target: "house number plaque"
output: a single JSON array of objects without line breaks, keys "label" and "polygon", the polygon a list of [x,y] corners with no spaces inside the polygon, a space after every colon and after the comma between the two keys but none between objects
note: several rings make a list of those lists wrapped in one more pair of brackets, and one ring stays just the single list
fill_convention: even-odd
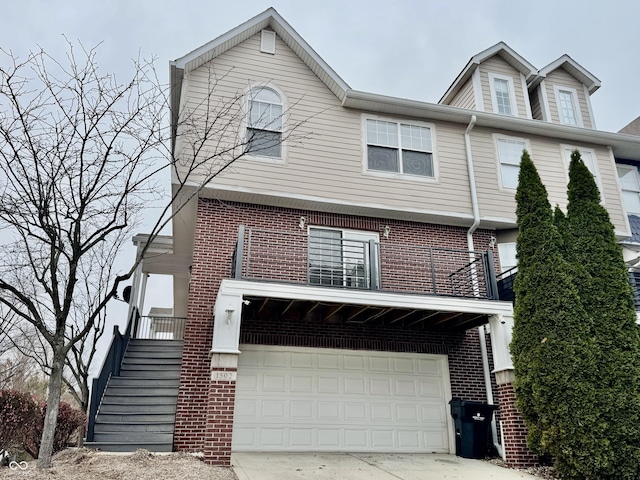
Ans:
[{"label": "house number plaque", "polygon": [[237,372],[233,371],[212,371],[211,374],[211,380],[234,381],[236,380],[237,376]]}]

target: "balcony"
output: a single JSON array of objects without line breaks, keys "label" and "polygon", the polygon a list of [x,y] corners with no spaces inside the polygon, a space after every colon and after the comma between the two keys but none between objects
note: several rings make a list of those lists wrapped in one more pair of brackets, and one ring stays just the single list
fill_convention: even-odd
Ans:
[{"label": "balcony", "polygon": [[[292,315],[300,319],[314,319],[330,322],[393,324],[400,326],[421,326],[429,328],[465,329],[486,323],[489,317],[510,307],[498,305],[498,290],[491,251],[475,252],[440,247],[397,244],[384,240],[380,242],[367,232],[342,232],[338,230],[313,228],[308,232],[279,232],[241,226],[232,260],[231,277],[234,281],[245,281],[243,314],[264,320],[285,315]],[[234,292],[241,288],[235,283]]]},{"label": "balcony", "polygon": [[281,232],[241,227],[232,262],[232,278],[246,280],[298,284],[322,287],[365,290],[378,290],[388,292],[489,299],[498,299],[497,288],[492,252],[475,252],[445,248],[394,244],[389,242],[367,241],[349,238],[329,237],[316,234]]}]

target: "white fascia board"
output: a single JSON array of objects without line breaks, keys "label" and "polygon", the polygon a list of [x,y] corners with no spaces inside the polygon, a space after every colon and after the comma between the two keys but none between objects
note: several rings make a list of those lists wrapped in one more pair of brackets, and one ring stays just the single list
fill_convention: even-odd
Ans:
[{"label": "white fascia board", "polygon": [[505,301],[422,295],[394,293],[379,291],[369,291],[311,286],[261,282],[254,282],[242,280],[224,279],[221,283],[218,296],[256,296],[282,299],[354,304],[355,305],[424,310],[435,310],[449,312],[474,313],[492,315],[512,315],[512,303]]},{"label": "white fascia board", "polygon": [[506,130],[531,135],[538,135],[556,139],[597,145],[612,146],[617,156],[631,160],[640,160],[640,137],[632,135],[601,131],[571,126],[560,125],[531,119],[519,118],[486,112],[472,111],[456,107],[374,94],[353,90],[349,90],[343,102],[343,107],[374,112],[379,112],[401,116],[410,116],[420,119],[436,121],[438,120],[464,124],[469,124],[472,114],[477,117],[476,127],[485,127]]},{"label": "white fascia board", "polygon": [[542,76],[546,76],[551,72],[561,67],[562,67],[579,81],[588,87],[589,94],[593,94],[601,85],[601,81],[594,75],[569,56],[570,55],[565,54],[560,57],[541,69],[538,73]]}]

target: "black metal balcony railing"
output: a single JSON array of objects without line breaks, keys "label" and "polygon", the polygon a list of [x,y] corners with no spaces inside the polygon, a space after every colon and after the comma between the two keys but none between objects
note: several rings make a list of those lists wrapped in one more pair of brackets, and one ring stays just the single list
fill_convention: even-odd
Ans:
[{"label": "black metal balcony railing", "polygon": [[492,253],[423,246],[403,245],[365,240],[292,232],[280,232],[258,229],[246,229],[241,225],[232,261],[232,278],[323,286],[329,287],[465,297],[497,299],[497,286]]}]

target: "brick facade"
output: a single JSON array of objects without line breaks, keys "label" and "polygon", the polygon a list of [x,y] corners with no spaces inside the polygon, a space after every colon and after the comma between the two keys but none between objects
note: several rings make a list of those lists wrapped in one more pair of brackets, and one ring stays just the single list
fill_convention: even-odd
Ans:
[{"label": "brick facade", "polygon": [[[174,449],[182,451],[204,451],[207,462],[227,466],[230,460],[235,381],[211,380],[210,354],[213,331],[213,308],[221,280],[231,277],[231,266],[239,225],[300,235],[299,217],[305,217],[307,225],[382,232],[386,225],[391,227],[390,239],[381,236],[381,244],[385,242],[418,247],[443,247],[463,250],[467,248],[466,228],[324,213],[301,210],[200,199],[198,204],[183,360],[174,439]],[[309,322],[302,324],[282,317],[266,324],[253,322],[248,317],[241,322],[241,343],[263,344],[448,354],[452,395],[471,400],[486,401],[486,396],[478,334],[476,328],[465,332],[432,331],[421,328]],[[473,235],[477,250],[487,250],[492,231],[478,231]],[[385,266],[393,268],[394,263],[386,263],[382,258],[381,265],[384,280]]]},{"label": "brick facade", "polygon": [[539,457],[529,450],[526,439],[527,435],[524,421],[515,407],[515,391],[512,383],[507,383],[498,386],[499,397],[500,413],[502,424],[503,442],[503,446],[507,463],[514,467],[527,467],[539,464]]}]

